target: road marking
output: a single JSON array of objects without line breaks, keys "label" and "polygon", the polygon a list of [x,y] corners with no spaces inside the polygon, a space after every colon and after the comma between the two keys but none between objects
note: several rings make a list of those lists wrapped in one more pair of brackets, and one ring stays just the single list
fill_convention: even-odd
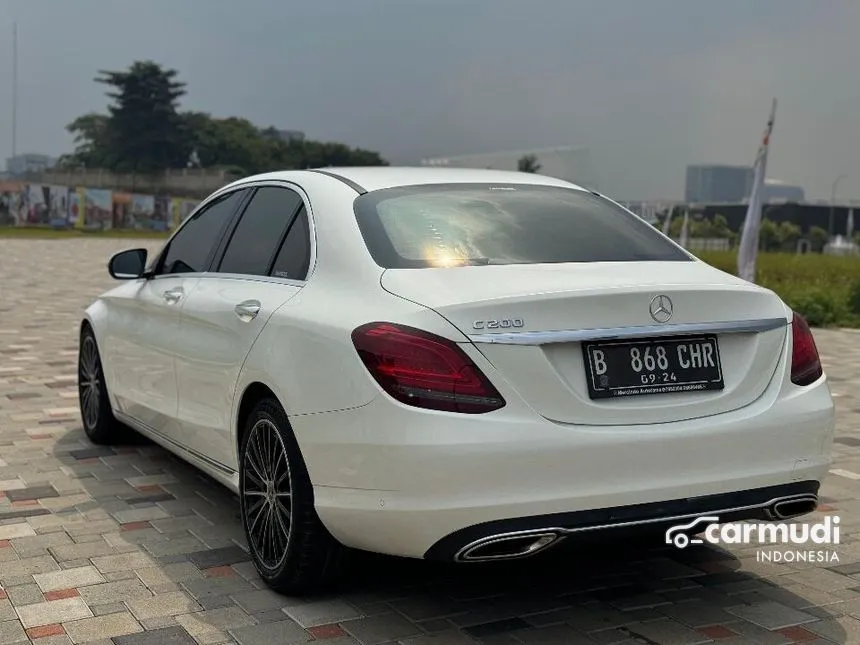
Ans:
[{"label": "road marking", "polygon": [[831,392],[831,396],[834,398],[837,398],[843,396],[842,394],[836,393],[835,392]]},{"label": "road marking", "polygon": [[829,472],[832,474],[854,480],[860,480],[860,474],[851,471],[840,469],[831,469]]}]

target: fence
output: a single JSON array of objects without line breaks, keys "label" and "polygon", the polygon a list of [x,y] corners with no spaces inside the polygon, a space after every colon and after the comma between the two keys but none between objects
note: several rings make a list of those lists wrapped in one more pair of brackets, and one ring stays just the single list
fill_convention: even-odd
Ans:
[{"label": "fence", "polygon": [[0,182],[0,226],[50,226],[56,228],[74,228],[92,230],[129,229],[134,230],[167,231],[173,229],[190,213],[200,200],[186,197],[126,192],[94,187],[71,187],[59,185],[16,182]]}]

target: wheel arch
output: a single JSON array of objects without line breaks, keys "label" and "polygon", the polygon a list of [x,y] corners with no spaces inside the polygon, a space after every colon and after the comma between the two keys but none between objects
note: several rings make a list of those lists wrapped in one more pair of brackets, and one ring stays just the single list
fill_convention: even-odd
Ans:
[{"label": "wheel arch", "polygon": [[261,381],[254,380],[247,384],[244,388],[236,406],[233,421],[233,426],[235,430],[234,445],[236,463],[238,468],[245,431],[245,422],[258,402],[266,398],[272,398],[277,401],[286,412],[286,408],[281,399],[272,387]]}]

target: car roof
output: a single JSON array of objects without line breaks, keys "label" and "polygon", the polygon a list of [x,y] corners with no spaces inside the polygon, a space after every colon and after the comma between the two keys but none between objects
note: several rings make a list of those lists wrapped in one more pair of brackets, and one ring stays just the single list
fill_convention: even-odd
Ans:
[{"label": "car roof", "polygon": [[410,185],[454,183],[489,183],[524,184],[554,186],[583,190],[581,186],[556,178],[530,173],[488,169],[392,166],[371,166],[367,167],[331,167],[298,171],[272,172],[245,178],[235,183],[264,180],[298,181],[302,175],[310,172],[327,175],[342,180],[363,192]]}]

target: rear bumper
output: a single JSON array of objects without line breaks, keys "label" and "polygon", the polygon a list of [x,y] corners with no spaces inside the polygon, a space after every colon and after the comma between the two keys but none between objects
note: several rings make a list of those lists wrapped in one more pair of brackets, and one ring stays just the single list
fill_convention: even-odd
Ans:
[{"label": "rear bumper", "polygon": [[622,531],[648,528],[664,531],[671,527],[699,517],[717,516],[721,523],[753,519],[768,520],[782,519],[779,510],[790,500],[801,515],[812,511],[817,506],[820,483],[816,481],[806,481],[750,490],[626,506],[502,520],[475,525],[457,531],[436,542],[424,555],[426,559],[450,561],[473,561],[526,556],[556,545],[563,539],[600,532],[601,536]]},{"label": "rear bumper", "polygon": [[722,508],[703,503],[707,512],[735,508],[735,495],[752,495],[753,506],[764,504],[762,489],[791,491],[823,481],[830,466],[835,410],[824,378],[806,389],[788,385],[736,412],[672,423],[623,426],[577,426],[552,423],[516,402],[487,415],[457,415],[413,409],[381,396],[364,407],[346,411],[297,416],[291,420],[313,483],[317,513],[334,537],[351,547],[400,556],[452,558],[463,545],[510,525],[528,530],[546,528],[546,517],[558,528],[576,528],[591,517],[623,516],[652,503],[653,519],[660,519],[663,506],[674,517],[674,506],[723,494]]}]

